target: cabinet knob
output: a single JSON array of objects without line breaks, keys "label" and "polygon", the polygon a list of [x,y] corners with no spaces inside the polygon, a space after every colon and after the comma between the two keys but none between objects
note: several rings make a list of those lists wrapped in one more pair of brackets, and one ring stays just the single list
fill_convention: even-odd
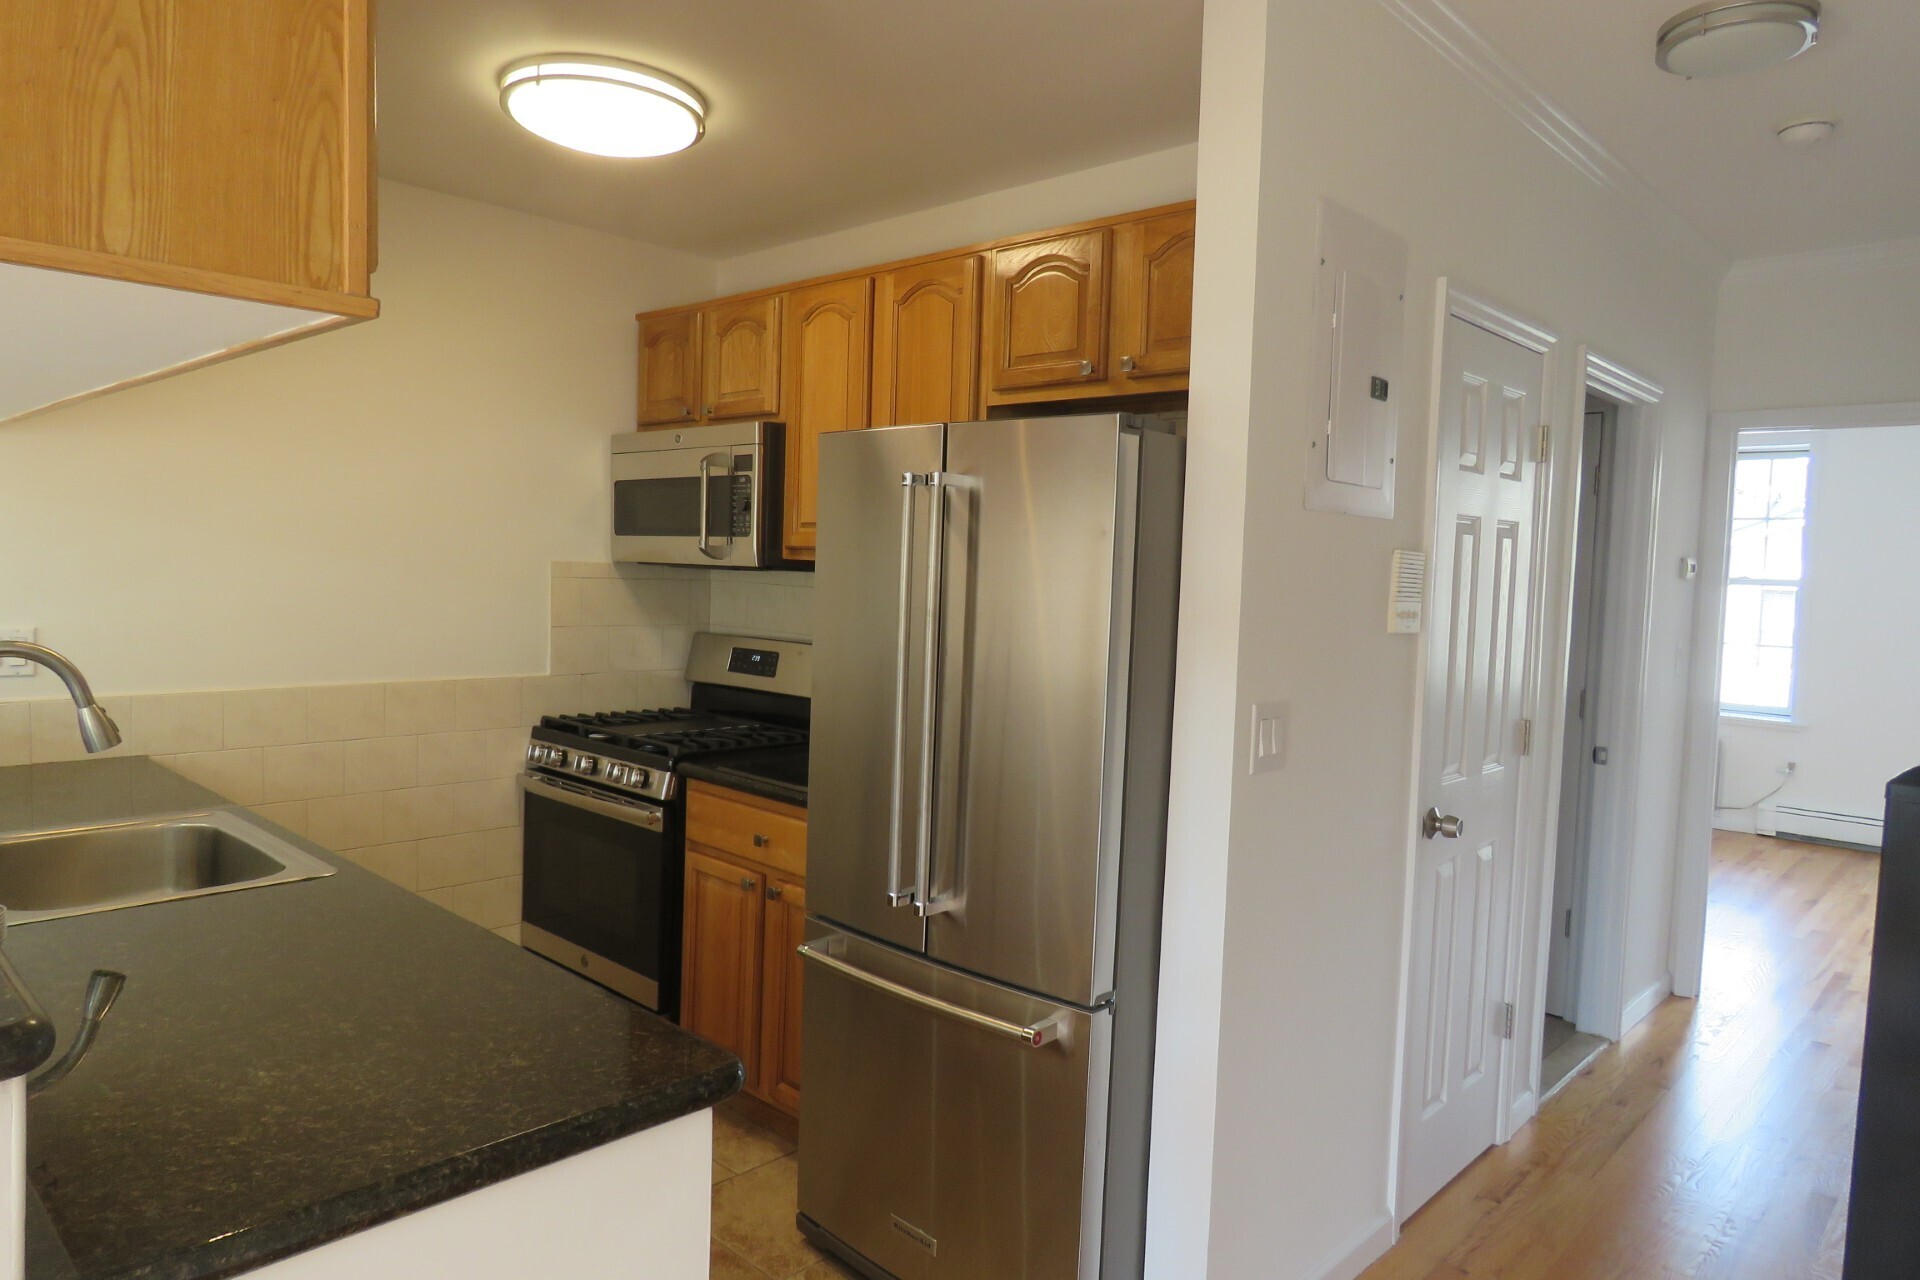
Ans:
[{"label": "cabinet knob", "polygon": [[769,837],[759,833],[754,833],[751,838],[755,848],[766,847],[770,842]]},{"label": "cabinet knob", "polygon": [[766,892],[766,896],[771,900],[780,900],[783,895],[782,889],[776,885],[769,885]]},{"label": "cabinet knob", "polygon": [[705,414],[709,416],[713,415],[714,411],[714,406],[708,404],[704,409]]},{"label": "cabinet knob", "polygon": [[1121,358],[1120,367],[1123,372],[1134,372],[1136,367],[1135,357],[1129,355]]},{"label": "cabinet knob", "polygon": [[755,880],[751,877],[742,877],[740,883],[742,890],[751,891],[755,886]]},{"label": "cabinet knob", "polygon": [[1090,360],[1084,360],[1080,362],[1080,367],[1079,371],[1081,376],[1091,376],[1094,372],[1094,363]]},{"label": "cabinet knob", "polygon": [[683,406],[682,415],[684,417],[689,417],[693,415],[693,408],[688,404],[687,406]]}]

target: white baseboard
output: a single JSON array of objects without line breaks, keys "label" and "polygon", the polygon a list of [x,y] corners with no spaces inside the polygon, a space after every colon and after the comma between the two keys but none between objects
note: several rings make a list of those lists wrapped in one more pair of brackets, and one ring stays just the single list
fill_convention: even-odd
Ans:
[{"label": "white baseboard", "polygon": [[1883,823],[1879,816],[1853,814],[1789,805],[1779,805],[1772,808],[1771,815],[1774,832],[1782,838],[1803,838],[1877,849],[1882,845]]},{"label": "white baseboard", "polygon": [[1621,1030],[1623,1035],[1652,1012],[1672,991],[1671,975],[1665,975],[1646,988],[1627,1003],[1622,1014]]},{"label": "white baseboard", "polygon": [[1364,1227],[1319,1265],[1305,1274],[1301,1280],[1353,1280],[1388,1251],[1398,1238],[1391,1214],[1383,1216]]}]

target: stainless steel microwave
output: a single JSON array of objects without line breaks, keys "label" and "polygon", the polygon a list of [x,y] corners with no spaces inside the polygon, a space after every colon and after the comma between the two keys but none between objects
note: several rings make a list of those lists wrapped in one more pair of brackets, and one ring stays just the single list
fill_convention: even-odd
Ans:
[{"label": "stainless steel microwave", "polygon": [[739,568],[767,568],[782,565],[781,547],[784,429],[778,422],[746,422],[624,433],[611,438],[612,528],[611,557],[613,561]]}]

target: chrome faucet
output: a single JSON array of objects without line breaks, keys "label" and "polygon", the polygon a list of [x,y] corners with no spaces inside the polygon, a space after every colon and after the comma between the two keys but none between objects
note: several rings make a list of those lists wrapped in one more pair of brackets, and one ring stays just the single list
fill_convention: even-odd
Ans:
[{"label": "chrome faucet", "polygon": [[97,702],[86,679],[74,664],[58,652],[40,645],[24,642],[0,642],[0,658],[22,658],[48,669],[63,681],[78,711],[78,727],[84,746],[89,753],[101,752],[119,745],[122,740],[120,731],[108,714]]}]

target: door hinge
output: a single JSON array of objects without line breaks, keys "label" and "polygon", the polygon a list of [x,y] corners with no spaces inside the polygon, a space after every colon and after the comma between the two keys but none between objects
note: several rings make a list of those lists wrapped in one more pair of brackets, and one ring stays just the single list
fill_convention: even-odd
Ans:
[{"label": "door hinge", "polygon": [[1533,722],[1529,719],[1522,719],[1519,723],[1519,739],[1518,754],[1523,757],[1531,755],[1533,739]]},{"label": "door hinge", "polygon": [[1550,425],[1543,423],[1538,428],[1537,451],[1537,461],[1541,463],[1549,462],[1550,455]]},{"label": "door hinge", "polygon": [[1513,1039],[1515,1023],[1515,1006],[1511,1002],[1503,1004],[1501,1038],[1508,1040]]}]

